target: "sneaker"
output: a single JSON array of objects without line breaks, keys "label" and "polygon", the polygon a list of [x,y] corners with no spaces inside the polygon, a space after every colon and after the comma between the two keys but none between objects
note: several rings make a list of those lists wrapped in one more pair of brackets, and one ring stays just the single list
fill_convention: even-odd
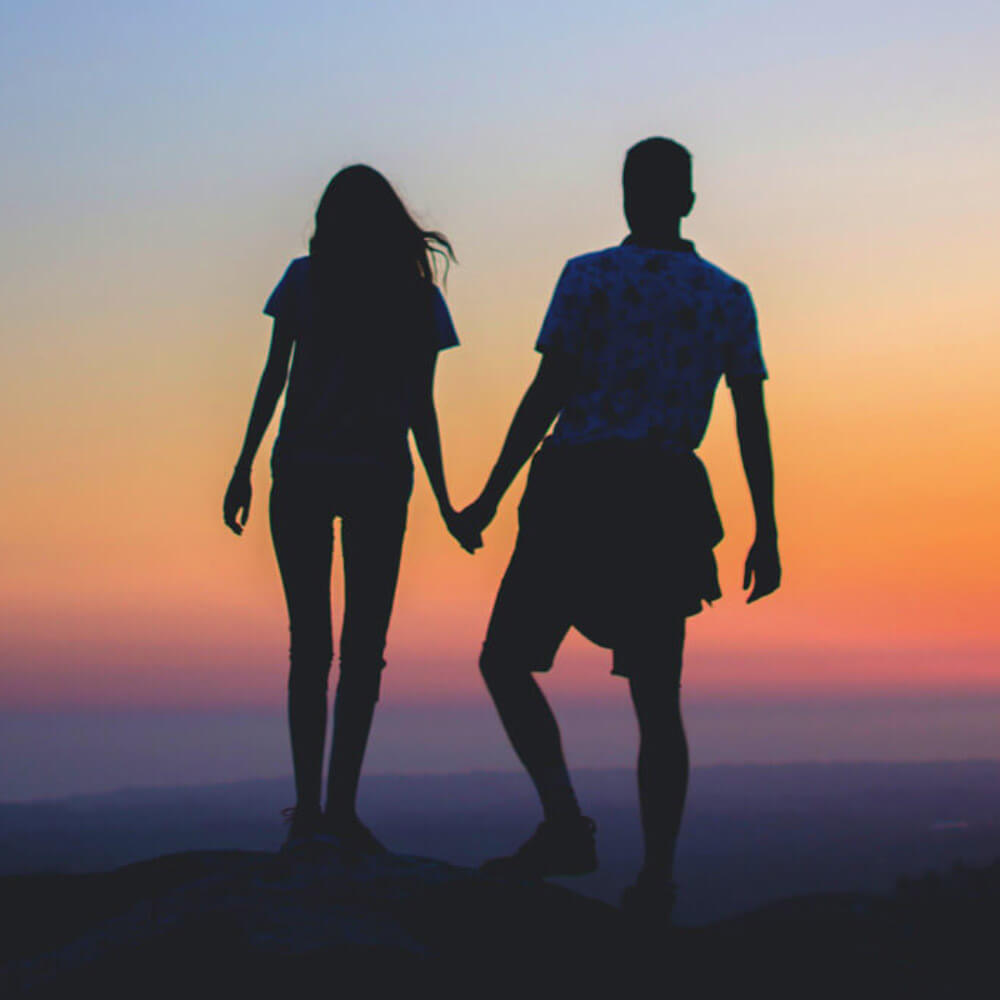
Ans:
[{"label": "sneaker", "polygon": [[626,888],[621,896],[621,909],[628,919],[648,927],[670,927],[675,902],[677,886],[671,879],[661,876],[640,872],[635,884]]},{"label": "sneaker", "polygon": [[598,865],[595,842],[596,824],[588,817],[580,816],[569,820],[548,820],[541,823],[533,834],[513,855],[488,860],[479,868],[482,873],[492,876],[533,879],[555,876],[581,875],[595,871]]},{"label": "sneaker", "polygon": [[288,828],[285,840],[280,849],[281,852],[293,851],[311,842],[321,831],[322,814],[317,811],[304,811],[296,807],[289,807],[282,810],[281,814]]},{"label": "sneaker", "polygon": [[335,846],[346,854],[352,856],[378,856],[387,855],[391,853],[356,816],[346,820],[335,819],[327,814],[323,814],[318,838],[327,844]]}]

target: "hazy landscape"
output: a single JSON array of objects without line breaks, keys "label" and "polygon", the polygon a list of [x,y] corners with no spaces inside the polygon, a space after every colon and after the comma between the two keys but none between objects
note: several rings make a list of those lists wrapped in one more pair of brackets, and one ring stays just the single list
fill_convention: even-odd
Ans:
[{"label": "hazy landscape", "polygon": [[[952,869],[955,864],[986,864],[1000,857],[1000,761],[931,763],[855,763],[715,766],[695,768],[679,853],[677,921],[694,925],[736,914],[779,898],[825,891],[888,892],[899,878]],[[172,852],[218,848],[275,850],[283,836],[279,810],[290,803],[290,778],[198,786],[123,790],[54,800],[0,804],[0,874],[98,871]],[[473,772],[460,774],[370,777],[363,785],[361,813],[393,850],[468,865],[513,847],[539,819],[528,780],[516,773]],[[564,883],[583,893],[614,903],[639,863],[639,834],[632,772],[618,769],[579,772],[580,799],[597,821],[602,864],[599,873]]]}]

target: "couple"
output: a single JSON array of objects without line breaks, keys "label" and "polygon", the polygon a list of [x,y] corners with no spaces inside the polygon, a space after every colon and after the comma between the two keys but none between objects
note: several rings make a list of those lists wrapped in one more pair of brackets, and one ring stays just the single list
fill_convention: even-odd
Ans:
[{"label": "couple", "polygon": [[[743,584],[751,602],[777,589],[780,580],[770,443],[761,383],[766,376],[752,300],[747,287],[700,257],[679,230],[694,201],[689,151],[669,139],[650,137],[628,150],[623,170],[624,210],[631,231],[621,245],[569,260],[558,282],[536,345],[542,356],[482,494],[460,513],[452,507],[446,486],[433,390],[436,353],[459,343],[444,299],[436,286],[432,257],[455,259],[445,236],[419,228],[383,175],[364,165],[349,166],[332,179],[319,204],[308,256],[293,261],[264,307],[275,327],[242,450],[224,500],[224,522],[239,535],[247,522],[251,465],[283,389],[288,391],[271,465],[270,525],[290,619],[289,721],[297,800],[291,815],[288,845],[325,834],[356,854],[385,851],[356,815],[356,791],[379,688],[413,477],[407,434],[412,433],[446,526],[464,548],[473,553],[516,474],[534,454],[519,514],[519,537],[496,599],[479,665],[504,727],[540,798],[545,820],[514,854],[483,865],[494,874],[533,878],[591,872],[597,865],[594,822],[582,814],[567,770],[556,720],[532,673],[547,670],[571,625],[613,653],[613,674],[627,678],[639,725],[638,786],[646,855],[636,883],[625,891],[623,906],[639,914],[668,916],[674,899],[673,856],[687,788],[688,754],[679,701],[685,618],[721,595],[713,550],[723,533],[705,469],[695,454],[707,425],[717,384],[724,374],[735,405],[738,438],[756,519],[756,536],[747,558]],[[333,653],[330,596],[334,517],[341,517],[345,602],[325,809],[320,806],[329,678]]]}]

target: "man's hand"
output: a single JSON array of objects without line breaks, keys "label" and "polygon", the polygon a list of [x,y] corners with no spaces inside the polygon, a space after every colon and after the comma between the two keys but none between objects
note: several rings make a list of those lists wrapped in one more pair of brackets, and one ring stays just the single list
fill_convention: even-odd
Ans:
[{"label": "man's hand", "polygon": [[247,522],[250,507],[252,492],[249,472],[237,469],[233,474],[226,491],[223,506],[223,515],[225,524],[237,535],[241,535]]},{"label": "man's hand", "polygon": [[449,532],[464,549],[471,554],[483,546],[481,532],[475,525],[453,509],[449,508],[441,511],[444,521]]},{"label": "man's hand", "polygon": [[490,524],[495,516],[497,508],[497,503],[483,493],[479,498],[456,515],[463,531],[480,536],[485,528]]},{"label": "man's hand", "polygon": [[776,537],[763,537],[758,536],[751,547],[745,565],[743,584],[743,590],[748,590],[753,582],[753,587],[747,599],[747,603],[751,603],[777,590],[781,580],[781,570]]}]

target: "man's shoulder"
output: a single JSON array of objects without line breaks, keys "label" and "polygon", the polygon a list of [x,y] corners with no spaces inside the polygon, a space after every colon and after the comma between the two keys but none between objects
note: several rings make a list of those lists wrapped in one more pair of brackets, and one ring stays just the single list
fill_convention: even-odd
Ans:
[{"label": "man's shoulder", "polygon": [[604,249],[586,252],[569,258],[564,265],[564,274],[579,275],[605,267],[613,262],[613,256],[618,247],[609,247]]},{"label": "man's shoulder", "polygon": [[718,286],[719,290],[733,294],[745,292],[749,294],[749,289],[745,282],[725,270],[721,267],[698,254],[692,254],[694,265],[710,280]]},{"label": "man's shoulder", "polygon": [[749,288],[743,281],[694,251],[693,246],[690,251],[677,254],[676,259],[682,266],[666,268],[661,262],[654,267],[643,253],[625,244],[620,244],[583,253],[567,259],[563,274],[573,281],[592,281],[611,278],[628,279],[631,272],[635,270],[657,274],[673,273],[675,278],[684,281],[684,273],[693,278],[696,274],[703,288],[706,284],[717,296],[725,298],[741,298],[750,296]]}]

